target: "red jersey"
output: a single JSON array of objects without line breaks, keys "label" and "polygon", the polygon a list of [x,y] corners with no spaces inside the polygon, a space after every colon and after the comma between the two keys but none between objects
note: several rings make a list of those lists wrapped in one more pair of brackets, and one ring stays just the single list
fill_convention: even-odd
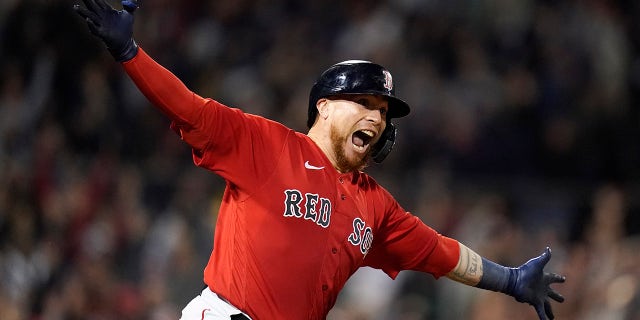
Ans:
[{"label": "red jersey", "polygon": [[211,170],[225,179],[226,186],[217,221],[212,254],[204,272],[204,282],[215,292],[254,319],[325,319],[349,277],[360,267],[365,266],[381,269],[394,279],[400,270],[418,270],[440,277],[450,271],[457,265],[459,254],[458,242],[439,234],[402,208],[392,196],[371,177],[361,172],[340,174],[321,150],[310,138],[279,123],[226,106],[211,99],[203,98],[187,89],[175,76],[152,60],[141,48],[137,56],[124,64],[125,69],[146,97],[171,118],[173,128],[192,148],[195,165]]}]

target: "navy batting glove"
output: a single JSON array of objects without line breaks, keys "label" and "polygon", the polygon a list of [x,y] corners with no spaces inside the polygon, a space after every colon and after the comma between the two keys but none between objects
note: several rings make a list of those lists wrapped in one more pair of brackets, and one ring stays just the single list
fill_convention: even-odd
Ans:
[{"label": "navy batting glove", "polygon": [[134,12],[138,6],[137,1],[133,0],[122,1],[123,10],[117,10],[112,7],[104,0],[82,0],[86,7],[84,8],[77,4],[73,7],[76,12],[85,19],[92,34],[100,38],[106,44],[107,48],[117,62],[122,62],[127,61],[133,58],[138,52],[138,47],[133,38],[133,34]]},{"label": "navy batting glove", "polygon": [[547,247],[545,251],[539,256],[528,261],[518,268],[508,268],[497,264],[483,258],[483,276],[477,287],[505,293],[514,297],[517,301],[530,304],[534,307],[540,320],[554,319],[554,317],[549,299],[550,298],[558,302],[564,302],[564,297],[549,287],[552,283],[561,283],[565,281],[565,277],[552,273],[544,272],[544,268],[551,258],[551,250]]},{"label": "navy batting glove", "polygon": [[531,304],[535,309],[540,319],[545,320],[545,314],[550,319],[554,319],[550,303],[548,297],[558,302],[564,302],[564,297],[550,288],[550,284],[555,283],[561,283],[565,281],[565,277],[552,273],[548,273],[543,270],[545,266],[551,258],[551,250],[547,247],[545,251],[542,255],[530,260],[515,270],[516,274],[516,281],[515,281],[512,294],[517,301]]}]

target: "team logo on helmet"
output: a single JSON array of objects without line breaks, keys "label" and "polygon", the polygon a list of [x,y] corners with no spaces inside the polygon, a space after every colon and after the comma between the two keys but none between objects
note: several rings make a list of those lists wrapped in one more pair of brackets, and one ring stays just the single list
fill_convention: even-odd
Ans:
[{"label": "team logo on helmet", "polygon": [[383,73],[385,77],[384,89],[385,88],[390,91],[393,90],[393,84],[392,77],[389,71],[385,70],[383,70]]}]

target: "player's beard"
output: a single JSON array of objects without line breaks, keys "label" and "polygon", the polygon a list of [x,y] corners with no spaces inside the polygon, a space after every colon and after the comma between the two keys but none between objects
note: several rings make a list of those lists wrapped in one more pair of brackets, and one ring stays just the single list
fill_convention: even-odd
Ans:
[{"label": "player's beard", "polygon": [[366,155],[360,159],[356,158],[349,159],[346,155],[344,147],[345,140],[349,138],[342,136],[337,128],[332,126],[330,135],[334,154],[335,156],[336,164],[338,168],[341,172],[347,172],[363,170],[367,166],[370,155],[370,151],[368,151]]}]

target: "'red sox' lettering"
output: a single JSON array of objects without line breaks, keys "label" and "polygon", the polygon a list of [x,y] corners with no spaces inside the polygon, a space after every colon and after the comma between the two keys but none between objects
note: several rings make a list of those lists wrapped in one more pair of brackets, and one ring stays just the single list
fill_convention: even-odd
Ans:
[{"label": "'red sox' lettering", "polygon": [[330,223],[331,209],[332,207],[329,199],[321,197],[317,194],[306,193],[303,195],[299,190],[289,189],[284,191],[285,195],[284,206],[284,217],[294,217],[312,221],[323,228],[327,228]]},{"label": "'red sox' lettering", "polygon": [[371,247],[373,240],[373,236],[372,229],[366,225],[366,224],[363,220],[359,218],[355,218],[353,222],[353,231],[348,238],[348,240],[351,244],[355,246],[359,246],[360,250],[362,254],[366,255]]}]

